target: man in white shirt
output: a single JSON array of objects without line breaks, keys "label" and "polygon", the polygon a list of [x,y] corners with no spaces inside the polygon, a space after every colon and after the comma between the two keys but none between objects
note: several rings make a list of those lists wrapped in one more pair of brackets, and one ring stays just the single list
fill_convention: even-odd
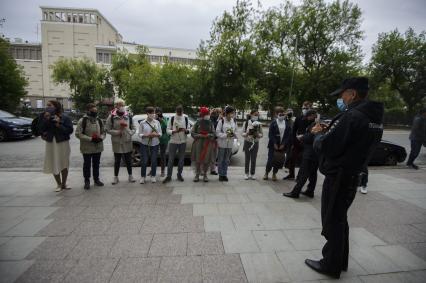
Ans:
[{"label": "man in white shirt", "polygon": [[186,148],[187,136],[189,133],[189,124],[188,117],[183,114],[183,105],[176,106],[176,114],[168,120],[167,132],[171,137],[169,143],[168,160],[167,175],[163,182],[163,183],[167,183],[171,181],[173,171],[173,167],[176,154],[178,154],[178,168],[177,179],[182,182],[184,181],[182,175],[184,163],[185,152]]},{"label": "man in white shirt", "polygon": [[146,178],[146,169],[148,160],[148,156],[151,160],[151,182],[154,183],[156,182],[157,157],[159,145],[159,138],[162,134],[161,126],[158,120],[155,119],[155,109],[152,107],[147,107],[146,111],[147,115],[147,119],[142,121],[139,128],[139,135],[142,139],[141,152],[141,175],[140,184],[145,184]]},{"label": "man in white shirt", "polygon": [[228,181],[227,174],[228,167],[230,163],[230,157],[231,159],[233,145],[237,130],[237,125],[233,117],[235,111],[233,107],[227,106],[225,109],[225,114],[224,118],[220,119],[217,125],[216,129],[216,133],[219,150],[218,151],[218,165],[219,181]]}]

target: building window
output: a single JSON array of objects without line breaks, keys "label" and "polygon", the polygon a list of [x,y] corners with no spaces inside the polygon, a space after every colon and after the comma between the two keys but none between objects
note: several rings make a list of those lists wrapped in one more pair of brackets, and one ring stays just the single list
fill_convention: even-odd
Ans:
[{"label": "building window", "polygon": [[48,14],[49,13],[45,12],[43,14],[43,20],[46,20],[44,21],[48,20]]},{"label": "building window", "polygon": [[91,19],[91,23],[94,24],[96,23],[96,16],[93,14],[90,15]]},{"label": "building window", "polygon": [[111,52],[104,51],[101,51],[97,52],[97,63],[110,64],[111,64],[112,54]]},{"label": "building window", "polygon": [[79,14],[79,23],[83,23],[84,21],[84,15],[83,14]]},{"label": "building window", "polygon": [[11,46],[10,48],[10,52],[11,56],[15,59],[39,60],[41,60],[41,47],[35,46]]},{"label": "building window", "polygon": [[90,14],[85,14],[85,23],[90,23]]},{"label": "building window", "polygon": [[76,22],[74,23],[78,22],[78,18],[77,14],[73,13],[73,22]]}]

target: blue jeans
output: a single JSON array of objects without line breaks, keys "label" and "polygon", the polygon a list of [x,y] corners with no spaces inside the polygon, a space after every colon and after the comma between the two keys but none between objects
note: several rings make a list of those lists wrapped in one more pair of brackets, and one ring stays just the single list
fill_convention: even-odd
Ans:
[{"label": "blue jeans", "polygon": [[228,167],[230,163],[230,158],[232,154],[232,149],[230,148],[219,148],[218,151],[218,172],[219,176],[227,176],[227,173]]},{"label": "blue jeans", "polygon": [[154,177],[156,176],[157,160],[159,145],[153,146],[143,145],[142,143],[140,151],[141,155],[141,175],[142,177],[146,177],[146,167],[147,169],[148,158],[150,158],[151,162],[151,176]]}]

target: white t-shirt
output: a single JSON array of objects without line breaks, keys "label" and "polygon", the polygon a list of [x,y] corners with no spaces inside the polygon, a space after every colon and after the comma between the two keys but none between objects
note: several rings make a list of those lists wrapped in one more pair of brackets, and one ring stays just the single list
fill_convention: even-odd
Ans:
[{"label": "white t-shirt", "polygon": [[156,132],[161,136],[162,135],[162,131],[160,123],[158,120],[155,120],[149,121],[146,119],[140,123],[139,131],[139,135],[142,139],[142,144],[151,146],[155,146],[159,144],[159,139],[158,137],[152,138],[145,137],[148,135],[155,131]]},{"label": "white t-shirt", "polygon": [[283,138],[286,127],[286,122],[285,120],[281,121],[280,122],[277,118],[277,123],[280,135],[280,142]]}]

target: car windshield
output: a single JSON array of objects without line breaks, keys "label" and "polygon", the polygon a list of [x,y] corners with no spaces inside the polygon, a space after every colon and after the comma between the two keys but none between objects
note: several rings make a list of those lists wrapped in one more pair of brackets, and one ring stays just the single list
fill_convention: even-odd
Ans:
[{"label": "car windshield", "polygon": [[8,112],[1,110],[0,111],[0,118],[15,118],[16,116]]}]

